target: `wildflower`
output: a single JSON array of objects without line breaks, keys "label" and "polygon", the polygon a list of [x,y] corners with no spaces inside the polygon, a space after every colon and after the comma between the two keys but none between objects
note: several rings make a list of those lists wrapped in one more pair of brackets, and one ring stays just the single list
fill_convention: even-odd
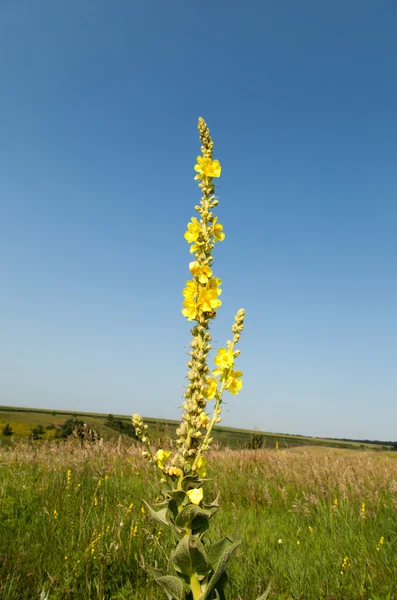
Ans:
[{"label": "wildflower", "polygon": [[300,543],[300,540],[297,540],[297,545],[300,545],[301,541]]},{"label": "wildflower", "polygon": [[333,502],[332,509],[335,511],[337,511],[338,507],[338,500],[336,497]]},{"label": "wildflower", "polygon": [[378,551],[378,553],[381,549],[384,543],[384,536],[382,536],[379,541],[378,546],[377,544],[376,551]]},{"label": "wildflower", "polygon": [[58,519],[58,513],[56,509],[54,508],[53,512],[54,518],[54,519]]},{"label": "wildflower", "polygon": [[213,160],[207,157],[197,156],[197,163],[194,167],[194,170],[198,173],[195,177],[195,180],[201,179],[205,176],[206,177],[220,177],[221,173],[221,166],[218,160]]},{"label": "wildflower", "polygon": [[186,282],[186,286],[182,292],[184,297],[188,300],[192,300],[196,297],[198,290],[197,282],[194,280],[189,280],[187,281]]},{"label": "wildflower", "polygon": [[[207,460],[205,457],[201,456],[200,457],[197,463],[197,472],[198,476],[202,478],[206,476],[206,470]],[[202,490],[202,488],[199,489]]]},{"label": "wildflower", "polygon": [[196,277],[200,283],[204,284],[207,283],[212,274],[212,270],[208,266],[204,265],[200,265],[198,261],[193,261],[189,263],[189,269],[194,277]]},{"label": "wildflower", "polygon": [[191,503],[195,505],[199,505],[203,498],[203,489],[201,488],[197,488],[187,491],[188,498],[189,497]]},{"label": "wildflower", "polygon": [[309,525],[308,527],[310,534],[313,534],[313,527]]},{"label": "wildflower", "polygon": [[217,223],[217,221],[218,217],[215,217],[212,224],[212,232],[214,239],[214,241],[222,241],[225,239],[225,235],[223,232],[223,226],[219,223]]},{"label": "wildflower", "polygon": [[184,307],[181,312],[189,321],[191,321],[195,319],[197,315],[197,304],[194,300],[190,299],[186,299],[183,304]]},{"label": "wildflower", "polygon": [[93,502],[95,507],[96,506],[98,505],[98,498],[95,496]]},{"label": "wildflower", "polygon": [[183,475],[183,473],[182,469],[179,468],[174,466],[172,466],[168,469],[167,474],[170,476],[178,476],[178,477]]},{"label": "wildflower", "polygon": [[161,469],[164,469],[164,461],[168,459],[171,455],[170,451],[165,451],[161,449],[159,449],[154,457],[157,462],[157,466]]},{"label": "wildflower", "polygon": [[213,310],[217,309],[221,306],[222,302],[218,298],[218,289],[213,289],[206,287],[202,287],[199,292],[197,300],[197,304],[203,312],[210,312]]},{"label": "wildflower", "polygon": [[131,513],[133,508],[133,503],[131,503],[128,508],[127,513]]},{"label": "wildflower", "polygon": [[275,446],[278,451],[279,446],[278,439],[276,442],[276,446]]},{"label": "wildflower", "polygon": [[219,287],[222,283],[222,280],[219,278],[214,277],[210,277],[207,284],[207,288],[216,290],[218,296],[221,295],[222,291],[223,290]]},{"label": "wildflower", "polygon": [[211,400],[215,397],[217,389],[218,383],[217,379],[213,378],[208,378],[206,381],[207,387],[203,392],[203,394],[207,400]]},{"label": "wildflower", "polygon": [[207,427],[206,426],[210,420],[207,414],[203,411],[200,415],[199,420],[200,418],[200,422],[203,427]]},{"label": "wildflower", "polygon": [[218,351],[216,356],[214,360],[215,364],[219,367],[214,372],[214,376],[221,375],[226,370],[232,367],[234,363],[234,359],[233,352],[230,348],[226,349],[221,347]]},{"label": "wildflower", "polygon": [[278,539],[278,544],[282,544],[283,543],[282,539]]},{"label": "wildflower", "polygon": [[346,556],[345,556],[342,563],[341,568],[340,574],[343,575],[346,569],[350,567],[351,566],[350,563],[349,558]]},{"label": "wildflower", "polygon": [[67,485],[69,486],[71,483],[72,473],[71,469],[68,469],[67,472]]},{"label": "wildflower", "polygon": [[187,226],[187,230],[184,235],[185,239],[190,243],[197,241],[201,231],[201,226],[197,219],[198,218],[193,217],[191,221]]},{"label": "wildflower", "polygon": [[226,381],[225,385],[225,389],[226,389],[231,393],[235,395],[237,395],[243,384],[241,380],[237,380],[243,375],[241,371],[232,371],[229,375]]},{"label": "wildflower", "polygon": [[361,506],[360,517],[361,519],[365,519],[366,513],[366,507],[365,502],[362,502]]},{"label": "wildflower", "polygon": [[[213,275],[213,260],[212,251],[216,243],[226,238],[222,226],[211,210],[218,204],[212,179],[221,175],[220,161],[213,159],[213,144],[207,124],[200,117],[199,124],[202,156],[198,156],[195,170],[201,194],[200,204],[195,206],[198,218],[192,217],[184,234],[194,258],[189,264],[192,278],[186,284],[182,292],[183,298],[182,314],[190,321],[196,321],[191,328],[192,338],[190,342],[187,377],[188,383],[184,395],[182,420],[176,431],[176,449],[172,456],[161,448],[154,454],[146,432],[147,427],[139,415],[133,415],[132,422],[138,439],[145,444],[143,456],[162,471],[161,483],[168,483],[168,490],[164,494],[164,502],[174,515],[181,513],[181,523],[194,516],[203,500],[207,461],[202,454],[210,448],[212,440],[211,433],[215,424],[221,421],[222,405],[222,394],[226,389],[235,395],[242,388],[241,371],[234,371],[234,362],[240,352],[235,348],[244,327],[245,310],[241,309],[236,313],[232,327],[233,338],[215,356],[215,369],[212,375],[208,365],[208,355],[211,348],[210,324],[221,304],[221,280]],[[198,573],[194,558],[190,594],[194,600],[204,596],[214,571]],[[205,530],[208,526],[208,520],[218,509],[216,500],[201,516],[194,528],[187,524],[186,529],[192,538],[192,549],[195,540],[200,541]],[[212,583],[211,595],[223,596],[221,570],[217,565],[215,572],[217,581]],[[172,571],[180,579],[184,578],[174,566],[175,551],[169,557]],[[180,531],[171,517],[168,524],[174,528],[178,540]],[[207,402],[214,399],[212,416],[208,415]],[[130,535],[134,537],[139,529],[131,524]],[[163,533],[161,529],[153,537],[159,539]],[[158,520],[162,520],[163,509],[158,511]],[[186,543],[182,538],[177,545]],[[164,587],[167,593],[168,583]],[[186,505],[187,498],[191,504]],[[145,514],[143,506],[140,511]],[[197,557],[197,565],[201,559]]]}]

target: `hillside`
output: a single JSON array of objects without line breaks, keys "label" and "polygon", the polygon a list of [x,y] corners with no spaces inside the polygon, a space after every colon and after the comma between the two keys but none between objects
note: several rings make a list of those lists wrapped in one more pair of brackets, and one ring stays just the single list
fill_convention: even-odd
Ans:
[{"label": "hillside", "polygon": [[[29,438],[32,429],[41,425],[45,433],[41,436],[42,440],[53,439],[57,430],[67,419],[74,418],[83,420],[91,429],[95,429],[105,440],[118,438],[121,434],[123,438],[132,439],[106,425],[108,414],[96,413],[40,409],[0,406],[0,438],[2,442],[7,441],[8,437],[1,435],[5,425],[9,423],[13,432],[12,439],[16,440]],[[278,445],[279,449],[300,446],[320,446],[356,449],[390,449],[390,446],[349,441],[277,433],[265,432],[221,426],[214,428],[214,441],[223,447],[238,448],[249,447],[253,434],[262,434],[264,438],[264,445],[268,448],[274,448]],[[151,418],[144,418],[151,427],[151,437],[154,442],[162,443],[168,438],[173,438],[179,421]],[[126,425],[131,422],[131,416],[113,414],[114,419],[122,421]]]}]

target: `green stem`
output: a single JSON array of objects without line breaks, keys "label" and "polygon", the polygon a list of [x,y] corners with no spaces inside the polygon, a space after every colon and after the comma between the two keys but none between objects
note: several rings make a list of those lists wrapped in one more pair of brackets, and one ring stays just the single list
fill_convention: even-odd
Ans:
[{"label": "green stem", "polygon": [[[218,411],[222,401],[222,397],[224,390],[225,384],[233,367],[232,365],[223,377],[220,390],[218,396],[217,396],[212,419],[210,425],[208,426],[206,435],[203,441],[198,450],[197,454],[193,463],[192,468],[196,467],[200,457],[203,451],[203,447],[207,445],[210,435],[219,415]],[[234,343],[230,345],[233,352],[235,345]]]},{"label": "green stem", "polygon": [[197,454],[191,468],[195,468],[197,464],[202,453],[203,449],[207,444],[210,437],[211,432],[213,428],[216,423],[219,413],[219,408],[222,400],[222,396],[224,389],[224,383],[223,381],[218,396],[216,399],[213,416],[210,425],[208,426],[206,435],[203,441],[198,450]]},{"label": "green stem", "polygon": [[193,596],[193,600],[199,600],[202,594],[201,593],[201,587],[196,573],[193,573],[190,578],[190,582],[191,590]]}]

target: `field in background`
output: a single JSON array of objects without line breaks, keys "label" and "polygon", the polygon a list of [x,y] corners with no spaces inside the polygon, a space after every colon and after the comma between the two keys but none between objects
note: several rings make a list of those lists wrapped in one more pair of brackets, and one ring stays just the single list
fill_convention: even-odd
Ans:
[{"label": "field in background", "polygon": [[[104,440],[116,440],[120,435],[128,441],[126,436],[106,426],[107,414],[82,412],[78,413],[70,411],[59,411],[43,409],[34,409],[0,406],[0,439],[0,443],[7,441],[1,433],[7,422],[14,432],[13,438],[17,440],[29,437],[32,428],[42,425],[45,431],[42,440],[54,438],[55,430],[47,430],[46,427],[50,425],[61,426],[67,419],[77,418],[85,421],[89,427],[96,430]],[[216,443],[233,448],[249,448],[252,434],[264,433],[265,447],[274,449],[278,441],[279,448],[290,448],[300,446],[320,446],[357,449],[379,449],[388,450],[388,446],[369,444],[351,441],[334,440],[323,438],[318,438],[280,433],[261,432],[250,430],[219,426],[214,429],[214,439]],[[166,438],[173,438],[179,422],[171,420],[148,418],[144,419],[150,426],[152,440],[161,442]],[[119,419],[126,423],[131,423],[131,416],[113,414],[115,419]]]},{"label": "field in background", "polygon": [[[231,579],[226,600],[253,600],[272,582],[272,600],[395,600],[397,594],[397,454],[316,448],[296,448],[285,450],[224,450],[210,453],[209,475],[215,478],[207,484],[206,495],[209,500],[221,491],[221,510],[214,518],[213,536],[218,539],[238,526],[242,536],[242,543],[229,568]],[[172,544],[166,527],[159,527],[146,516],[142,499],[153,501],[161,498],[161,487],[151,466],[143,462],[138,449],[121,440],[82,445],[76,440],[61,443],[18,443],[0,447],[0,597],[4,600],[38,600],[43,590],[50,600],[166,600],[162,593],[140,567],[142,563],[163,562],[162,543]]]}]

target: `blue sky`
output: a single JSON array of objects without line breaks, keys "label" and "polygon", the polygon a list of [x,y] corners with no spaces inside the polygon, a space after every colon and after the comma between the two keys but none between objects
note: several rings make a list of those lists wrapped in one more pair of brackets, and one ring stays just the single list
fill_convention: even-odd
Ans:
[{"label": "blue sky", "polygon": [[49,0],[0,0],[0,269],[1,275],[0,404],[57,408],[179,418],[190,325],[179,313],[190,257],[183,235],[199,197],[192,169],[199,147],[196,125],[199,114],[208,121],[223,170],[219,185],[219,219],[224,225],[227,240],[216,248],[215,274],[223,279],[223,305],[211,329],[218,346],[225,345],[235,311],[242,306],[248,310],[239,366],[244,372],[244,388],[238,396],[228,398],[224,420],[226,424],[270,431],[341,437],[397,439],[396,366],[397,350],[396,209],[397,101],[397,5],[393,0],[316,2],[311,0],[190,2],[78,0],[60,3]]}]

